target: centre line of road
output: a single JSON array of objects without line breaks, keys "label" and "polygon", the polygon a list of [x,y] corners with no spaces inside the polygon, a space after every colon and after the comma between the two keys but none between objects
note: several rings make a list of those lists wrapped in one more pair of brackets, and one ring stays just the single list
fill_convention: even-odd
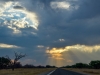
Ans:
[{"label": "centre line of road", "polygon": [[46,75],[50,75],[56,70],[51,71],[49,74]]}]

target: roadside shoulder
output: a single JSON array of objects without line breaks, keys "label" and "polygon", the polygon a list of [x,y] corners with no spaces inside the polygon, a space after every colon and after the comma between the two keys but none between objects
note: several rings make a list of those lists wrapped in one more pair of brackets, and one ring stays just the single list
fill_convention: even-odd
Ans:
[{"label": "roadside shoulder", "polygon": [[38,75],[49,75],[53,73],[56,69],[54,70],[52,70],[48,72],[44,72],[44,73]]}]

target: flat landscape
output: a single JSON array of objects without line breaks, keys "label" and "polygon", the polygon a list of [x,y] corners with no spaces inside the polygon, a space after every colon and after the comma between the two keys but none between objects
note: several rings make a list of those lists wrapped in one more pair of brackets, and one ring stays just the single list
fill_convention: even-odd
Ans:
[{"label": "flat landscape", "polygon": [[22,68],[20,69],[16,69],[13,71],[10,69],[7,70],[3,69],[5,70],[0,70],[0,75],[38,75],[43,73],[48,72],[55,69],[56,68],[30,68],[32,69],[26,68],[27,69]]},{"label": "flat landscape", "polygon": [[100,75],[100,0],[0,0],[0,75]]},{"label": "flat landscape", "polygon": [[[6,69],[0,70],[0,75],[41,75],[43,73],[49,72],[48,73],[51,71],[57,69],[55,68],[19,68],[21,69],[16,69],[13,71],[10,69],[4,70]],[[68,68],[63,68],[63,69],[72,71],[85,74],[90,75],[100,75],[100,69],[82,69]]]},{"label": "flat landscape", "polygon": [[100,75],[100,69],[81,69],[69,68],[64,68],[65,70],[76,71],[74,72],[84,73],[90,75]]}]

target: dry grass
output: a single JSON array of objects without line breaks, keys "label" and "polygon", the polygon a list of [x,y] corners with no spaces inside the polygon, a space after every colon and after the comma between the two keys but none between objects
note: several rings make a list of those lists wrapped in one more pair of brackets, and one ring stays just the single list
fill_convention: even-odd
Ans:
[{"label": "dry grass", "polygon": [[36,75],[40,74],[44,72],[48,72],[55,69],[56,68],[34,68],[30,69],[26,68],[28,69],[22,68],[20,69],[15,69],[15,71],[10,70],[12,69],[4,70],[0,70],[0,75]]},{"label": "dry grass", "polygon": [[83,73],[91,75],[100,75],[100,69],[80,69],[68,68],[64,68],[64,69],[73,71],[81,73]]}]

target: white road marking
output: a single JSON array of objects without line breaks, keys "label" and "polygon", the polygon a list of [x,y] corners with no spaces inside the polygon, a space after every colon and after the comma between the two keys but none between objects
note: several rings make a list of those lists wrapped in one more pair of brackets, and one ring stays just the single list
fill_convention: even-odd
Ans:
[{"label": "white road marking", "polygon": [[50,75],[56,70],[51,71],[49,74],[46,75]]}]

